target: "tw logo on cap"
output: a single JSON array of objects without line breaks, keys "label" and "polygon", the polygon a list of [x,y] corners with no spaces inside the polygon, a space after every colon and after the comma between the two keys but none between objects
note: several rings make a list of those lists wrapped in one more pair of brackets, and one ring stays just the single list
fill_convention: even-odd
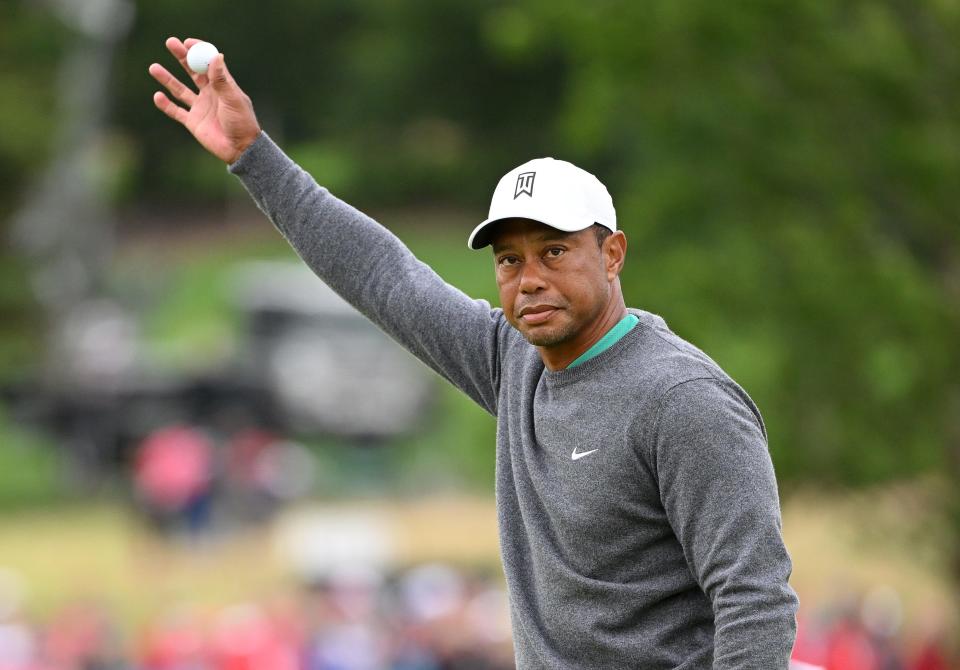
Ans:
[{"label": "tw logo on cap", "polygon": [[533,195],[533,188],[536,172],[528,172],[519,174],[516,183],[514,199],[525,193],[532,197]]}]

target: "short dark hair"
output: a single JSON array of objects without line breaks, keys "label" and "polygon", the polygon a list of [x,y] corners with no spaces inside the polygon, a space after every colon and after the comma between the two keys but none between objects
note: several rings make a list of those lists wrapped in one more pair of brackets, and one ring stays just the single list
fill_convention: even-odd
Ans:
[{"label": "short dark hair", "polygon": [[594,223],[592,227],[594,231],[595,236],[598,246],[602,247],[604,242],[612,233],[610,229],[605,226],[600,224]]},{"label": "short dark hair", "polygon": [[[490,225],[487,230],[481,232],[476,239],[483,239],[481,246],[490,244],[496,254],[496,246],[494,243],[494,235],[501,222],[497,221]],[[607,227],[601,224],[594,223],[591,227],[598,245],[598,247],[602,247],[605,240],[612,235],[612,231]],[[559,229],[555,229],[556,238],[561,238],[576,234],[583,231],[562,231]],[[479,237],[485,233],[484,238]]]}]

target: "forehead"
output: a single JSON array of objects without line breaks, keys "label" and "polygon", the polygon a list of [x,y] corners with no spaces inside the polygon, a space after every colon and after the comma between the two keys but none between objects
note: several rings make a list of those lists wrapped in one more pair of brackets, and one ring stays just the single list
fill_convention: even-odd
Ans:
[{"label": "forehead", "polygon": [[535,242],[550,241],[571,238],[581,234],[585,231],[565,232],[539,222],[527,219],[508,219],[495,224],[490,234],[490,242],[495,252],[505,247],[528,242]]}]

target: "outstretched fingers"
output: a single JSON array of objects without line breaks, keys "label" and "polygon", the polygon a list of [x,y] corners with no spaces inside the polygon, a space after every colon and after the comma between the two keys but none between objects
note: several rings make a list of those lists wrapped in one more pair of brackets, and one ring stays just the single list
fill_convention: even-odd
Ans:
[{"label": "outstretched fingers", "polygon": [[159,91],[154,93],[153,100],[156,107],[172,119],[186,126],[187,125],[188,111],[174,103],[163,93]]},{"label": "outstretched fingers", "polygon": [[181,82],[175,77],[164,67],[154,62],[148,69],[149,72],[157,82],[164,86],[171,95],[188,107],[192,107],[196,100],[197,94]]}]

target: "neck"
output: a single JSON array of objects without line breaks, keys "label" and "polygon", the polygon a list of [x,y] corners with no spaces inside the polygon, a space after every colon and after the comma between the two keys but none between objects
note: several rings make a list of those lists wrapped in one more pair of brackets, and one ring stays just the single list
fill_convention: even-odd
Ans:
[{"label": "neck", "polygon": [[547,347],[537,347],[546,368],[551,371],[555,371],[564,369],[585,352],[599,340],[622,319],[628,314],[618,280],[606,305],[595,320],[569,341]]}]

